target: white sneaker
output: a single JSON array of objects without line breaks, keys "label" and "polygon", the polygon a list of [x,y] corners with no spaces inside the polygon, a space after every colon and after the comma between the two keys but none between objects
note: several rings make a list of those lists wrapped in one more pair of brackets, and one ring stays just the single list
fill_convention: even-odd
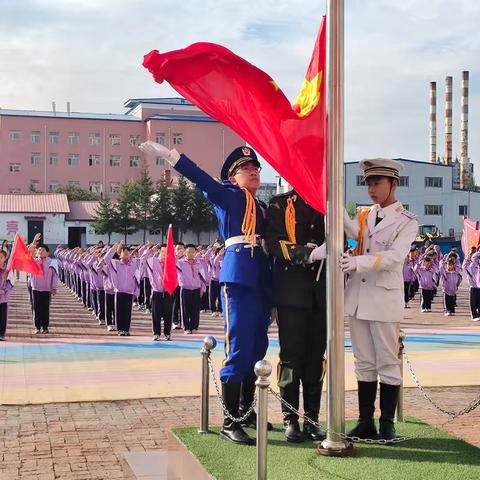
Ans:
[{"label": "white sneaker", "polygon": [[114,331],[114,329],[113,325],[108,325],[107,327],[107,331]]},{"label": "white sneaker", "polygon": [[5,339],[5,337],[4,336],[0,336],[0,341],[4,341]]},{"label": "white sneaker", "polygon": [[446,312],[445,311],[444,316],[450,316],[451,315],[450,312]]},{"label": "white sneaker", "polygon": [[422,308],[421,313],[425,313],[429,310],[426,309],[423,309]]},{"label": "white sneaker", "polygon": [[211,317],[213,317],[217,316],[217,313],[216,312],[212,312],[211,315]]},{"label": "white sneaker", "polygon": [[152,341],[160,341],[161,339],[160,335],[154,335],[152,339]]},{"label": "white sneaker", "polygon": [[480,321],[480,317],[476,317],[478,318],[472,318],[472,321],[475,322],[479,322]]},{"label": "white sneaker", "polygon": [[167,341],[171,341],[171,336],[169,335],[165,335],[165,340]]}]

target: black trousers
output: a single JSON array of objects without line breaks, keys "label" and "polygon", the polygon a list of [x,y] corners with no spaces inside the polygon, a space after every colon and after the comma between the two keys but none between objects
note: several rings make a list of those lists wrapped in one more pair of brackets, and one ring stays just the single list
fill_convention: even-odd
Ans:
[{"label": "black trousers", "polygon": [[33,308],[34,324],[37,329],[44,328],[44,329],[49,327],[49,310],[51,298],[51,293],[49,292],[38,291],[32,290],[33,298]]},{"label": "black trousers", "polygon": [[279,331],[280,356],[280,363],[279,380],[287,385],[290,379],[293,382],[300,380],[304,386],[313,385],[318,385],[323,376],[323,359],[326,348],[326,312],[322,309],[305,309],[289,307],[277,307],[277,319]]},{"label": "black trousers", "polygon": [[28,283],[28,290],[30,306],[31,306],[32,313],[33,315],[33,291],[30,283]]},{"label": "black trousers", "polygon": [[445,293],[444,294],[444,308],[446,312],[455,313],[455,304],[456,296],[454,295],[452,296]]},{"label": "black trousers", "polygon": [[209,293],[209,304],[211,312],[222,312],[221,293],[220,284],[218,280],[211,280],[210,284]]},{"label": "black trousers", "polygon": [[166,292],[159,292],[153,291],[151,299],[152,317],[152,327],[154,335],[161,335],[161,322],[163,319],[164,325],[164,331],[165,335],[170,335],[171,331],[172,317],[171,319],[172,297]]},{"label": "black trousers", "polygon": [[6,303],[1,303],[0,306],[0,337],[4,337],[5,335],[7,324],[8,304]]},{"label": "black trousers", "polygon": [[422,297],[421,308],[424,309],[431,309],[431,306],[434,295],[434,290],[421,289],[421,299]]},{"label": "black trousers", "polygon": [[86,282],[82,280],[81,283],[81,296],[83,305],[86,307],[88,306],[88,291],[87,284]]},{"label": "black trousers", "polygon": [[181,319],[180,316],[180,308],[181,304],[180,295],[180,287],[177,287],[174,292],[173,294],[172,313],[172,323],[176,325],[179,325]]},{"label": "black trousers", "polygon": [[115,316],[115,294],[105,292],[105,317],[107,326],[110,325],[116,325]]},{"label": "black trousers", "polygon": [[105,291],[103,290],[98,290],[96,291],[97,297],[97,307],[98,309],[97,316],[100,321],[105,322],[105,301],[106,303],[105,296]]},{"label": "black trousers", "polygon": [[200,289],[189,290],[182,288],[180,292],[181,304],[181,314],[182,322],[184,330],[195,330],[199,328],[200,312],[201,300],[200,293]]},{"label": "black trousers", "polygon": [[404,282],[404,303],[408,305],[409,301],[413,298],[412,296],[413,286],[413,282]]},{"label": "black trousers", "polygon": [[208,285],[205,290],[201,297],[201,310],[209,310],[210,308],[210,298],[209,291],[210,289]]},{"label": "black trousers", "polygon": [[126,293],[117,292],[115,295],[115,315],[117,326],[117,331],[122,331],[129,332],[131,323],[132,312],[133,296],[132,294]]},{"label": "black trousers", "polygon": [[470,288],[470,305],[472,318],[480,318],[480,288]]},{"label": "black trousers", "polygon": [[98,291],[92,288],[90,288],[90,294],[91,304],[94,312],[97,318],[98,318],[99,313],[98,296]]}]

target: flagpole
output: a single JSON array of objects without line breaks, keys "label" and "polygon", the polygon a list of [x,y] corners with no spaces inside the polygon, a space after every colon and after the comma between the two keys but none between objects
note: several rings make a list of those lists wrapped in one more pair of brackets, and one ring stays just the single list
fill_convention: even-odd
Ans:
[{"label": "flagpole", "polygon": [[353,450],[352,444],[341,437],[345,430],[345,384],[344,361],[344,276],[339,267],[340,256],[343,251],[344,239],[343,217],[344,203],[344,135],[343,112],[344,78],[344,0],[328,0],[327,13],[327,83],[328,149],[328,192],[327,215],[327,381],[328,404],[327,409],[327,436],[318,449],[320,454],[330,456],[344,456],[352,454]]}]

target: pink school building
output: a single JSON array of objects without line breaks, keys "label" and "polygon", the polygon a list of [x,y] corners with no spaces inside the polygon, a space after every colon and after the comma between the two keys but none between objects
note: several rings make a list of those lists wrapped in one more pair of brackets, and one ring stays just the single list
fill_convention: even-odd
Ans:
[{"label": "pink school building", "polygon": [[165,176],[168,180],[175,175],[162,159],[146,156],[138,149],[138,144],[147,140],[156,141],[186,154],[213,176],[218,176],[222,162],[232,149],[246,143],[229,128],[206,115],[194,105],[181,98],[146,98],[142,99],[129,99],[124,105],[127,110],[126,114],[102,114],[70,112],[68,107],[67,112],[53,111],[32,111],[0,109],[0,193],[55,192],[60,186],[75,185],[103,196],[116,196],[122,184],[128,180],[137,178],[143,166],[147,167],[154,182]]}]

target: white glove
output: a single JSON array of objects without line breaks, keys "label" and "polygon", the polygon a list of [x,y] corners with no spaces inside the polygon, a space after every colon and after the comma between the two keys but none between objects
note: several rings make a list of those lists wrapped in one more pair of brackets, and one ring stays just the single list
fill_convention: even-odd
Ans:
[{"label": "white glove", "polygon": [[150,140],[139,145],[140,150],[142,150],[145,154],[160,157],[164,159],[174,168],[180,157],[180,154],[174,149],[170,150],[163,145],[154,142]]},{"label": "white glove", "polygon": [[310,254],[309,258],[307,263],[312,263],[316,261],[321,260],[326,258],[326,243],[321,244],[323,245],[314,248]]},{"label": "white glove", "polygon": [[357,265],[356,258],[346,253],[343,253],[341,258],[340,261],[340,267],[343,273],[352,272],[356,270],[357,269]]}]

